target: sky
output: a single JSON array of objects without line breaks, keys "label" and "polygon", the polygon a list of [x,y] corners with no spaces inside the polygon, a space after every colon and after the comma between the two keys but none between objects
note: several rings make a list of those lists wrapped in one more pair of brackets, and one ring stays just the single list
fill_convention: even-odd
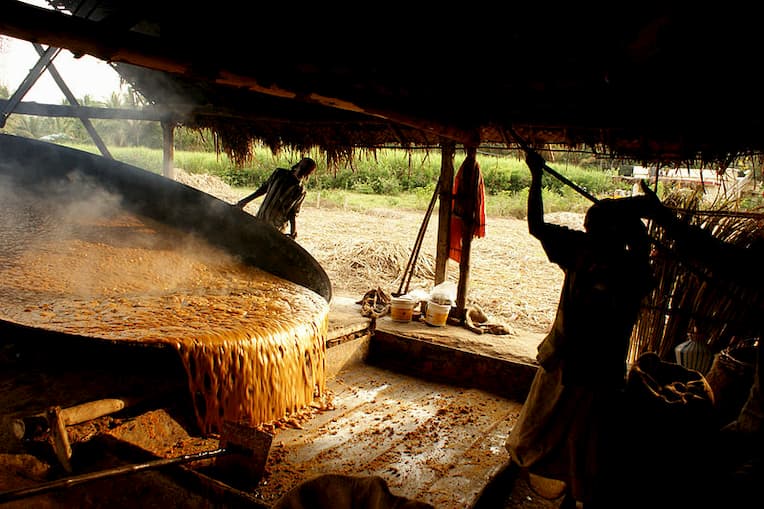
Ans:
[{"label": "sky", "polygon": [[[119,75],[106,62],[86,55],[76,60],[69,50],[62,50],[52,63],[76,98],[88,95],[95,100],[106,101],[113,92],[121,92]],[[0,84],[7,86],[12,95],[38,61],[38,55],[31,42],[0,35]],[[61,104],[65,97],[47,70],[26,94],[22,100],[53,104]],[[38,0],[24,0],[28,3],[40,6],[48,5]]]}]

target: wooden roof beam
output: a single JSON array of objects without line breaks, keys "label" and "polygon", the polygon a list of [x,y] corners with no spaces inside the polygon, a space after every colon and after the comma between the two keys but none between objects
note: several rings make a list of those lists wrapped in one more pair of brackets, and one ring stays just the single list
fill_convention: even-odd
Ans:
[{"label": "wooden roof beam", "polygon": [[67,49],[76,55],[87,54],[108,62],[122,62],[160,71],[177,74],[218,84],[247,89],[254,92],[312,103],[380,118],[428,132],[464,144],[475,145],[480,143],[478,131],[409,116],[401,112],[366,107],[339,97],[331,97],[319,94],[303,94],[291,89],[260,83],[256,76],[224,68],[199,76],[195,70],[198,66],[189,55],[174,47],[164,45],[160,39],[135,32],[116,32],[109,24],[101,25],[100,23],[23,3],[19,1],[5,2],[0,20],[0,33],[16,38]]},{"label": "wooden roof beam", "polygon": [[[170,119],[173,115],[167,110],[155,107],[148,107],[141,110],[97,107],[45,104],[33,102],[21,102],[14,108],[14,113],[35,116],[74,118],[83,117],[93,119],[104,119],[161,121]],[[4,99],[0,99],[0,109],[5,108],[9,101]]]}]

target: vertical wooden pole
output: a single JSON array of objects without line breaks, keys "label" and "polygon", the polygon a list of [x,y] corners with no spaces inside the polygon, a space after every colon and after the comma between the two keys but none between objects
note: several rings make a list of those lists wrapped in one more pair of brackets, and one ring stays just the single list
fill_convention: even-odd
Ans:
[{"label": "vertical wooden pole", "polygon": [[167,120],[162,120],[161,123],[163,135],[163,176],[173,180],[176,178],[174,163],[174,122]]},{"label": "vertical wooden pole", "polygon": [[470,269],[471,244],[473,236],[476,217],[475,210],[477,191],[476,146],[469,146],[467,150],[467,160],[471,163],[464,166],[462,178],[462,191],[466,198],[464,202],[464,210],[468,212],[463,216],[462,248],[459,269],[460,271],[457,292],[456,306],[459,317],[463,319],[466,306],[466,297],[468,292]]},{"label": "vertical wooden pole", "polygon": [[455,143],[451,141],[444,141],[441,145],[441,163],[440,186],[436,262],[435,273],[435,286],[445,281],[447,276],[447,267],[449,256],[449,234],[452,209],[452,202],[454,170]]}]

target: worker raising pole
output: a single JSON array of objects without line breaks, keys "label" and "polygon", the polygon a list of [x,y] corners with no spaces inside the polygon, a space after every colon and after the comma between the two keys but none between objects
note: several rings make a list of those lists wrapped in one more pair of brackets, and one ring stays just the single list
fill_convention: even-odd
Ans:
[{"label": "worker raising pole", "polygon": [[[599,200],[582,188],[551,168],[545,163],[544,164],[543,169],[548,173],[572,188],[583,196],[590,200],[591,202],[595,203],[599,202]],[[512,135],[518,143],[523,151],[527,153],[531,152],[535,152],[516,132],[515,130],[510,128],[510,131]]]}]

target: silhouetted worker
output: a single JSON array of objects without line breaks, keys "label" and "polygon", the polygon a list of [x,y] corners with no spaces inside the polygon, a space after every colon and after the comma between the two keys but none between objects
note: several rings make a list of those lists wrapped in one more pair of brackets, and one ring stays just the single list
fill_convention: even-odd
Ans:
[{"label": "silhouetted worker", "polygon": [[270,176],[256,191],[237,202],[236,206],[243,209],[249,202],[260,196],[265,195],[256,215],[256,217],[272,225],[277,229],[285,233],[287,223],[290,227],[289,236],[294,239],[297,235],[296,218],[299,213],[306,194],[303,181],[316,170],[316,162],[312,159],[307,157],[302,159],[289,170],[281,168],[276,169]]},{"label": "silhouetted worker", "polygon": [[530,473],[565,483],[565,500],[561,507],[573,507],[577,501],[586,505],[596,500],[595,485],[603,455],[614,440],[626,375],[626,360],[632,329],[639,315],[641,302],[651,289],[653,280],[650,264],[650,242],[644,222],[630,210],[629,198],[600,200],[587,210],[583,231],[545,222],[542,197],[543,157],[529,151],[526,160],[533,176],[528,199],[528,231],[540,241],[549,259],[564,271],[564,280],[556,316],[550,331],[538,347],[537,359],[540,365],[518,420],[506,443],[513,462]]}]

